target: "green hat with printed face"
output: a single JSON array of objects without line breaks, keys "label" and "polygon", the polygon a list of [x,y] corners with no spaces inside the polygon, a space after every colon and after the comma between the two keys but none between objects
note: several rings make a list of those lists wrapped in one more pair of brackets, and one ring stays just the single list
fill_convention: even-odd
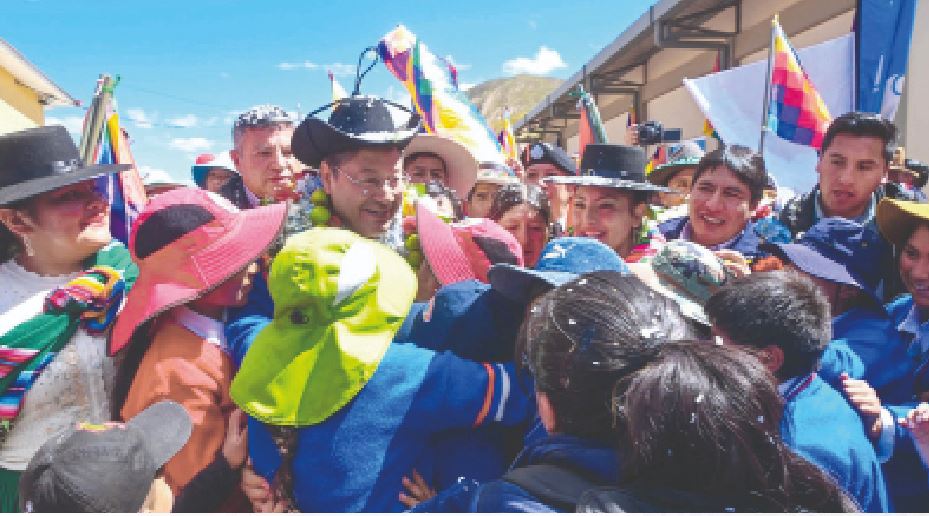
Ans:
[{"label": "green hat with printed face", "polygon": [[245,412],[265,423],[281,426],[307,426],[323,421],[350,402],[373,375],[410,308],[417,288],[414,273],[404,259],[386,246],[346,230],[331,228],[317,228],[292,236],[273,261],[268,284],[274,303],[274,319],[256,337],[231,386],[231,397]]}]

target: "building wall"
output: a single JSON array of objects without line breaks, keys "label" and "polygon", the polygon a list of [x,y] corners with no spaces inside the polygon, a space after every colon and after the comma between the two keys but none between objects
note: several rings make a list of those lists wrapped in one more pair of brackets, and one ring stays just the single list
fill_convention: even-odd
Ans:
[{"label": "building wall", "polygon": [[44,111],[37,94],[31,89],[16,83],[12,75],[4,69],[0,68],[0,134],[11,132],[31,127],[39,126],[44,124]]},{"label": "building wall", "polygon": [[906,146],[908,156],[929,163],[929,95],[925,95],[929,88],[929,59],[925,56],[929,55],[929,0],[922,0],[918,5],[910,54],[907,77],[904,89],[904,99],[898,111],[897,122],[902,131],[901,139]]}]

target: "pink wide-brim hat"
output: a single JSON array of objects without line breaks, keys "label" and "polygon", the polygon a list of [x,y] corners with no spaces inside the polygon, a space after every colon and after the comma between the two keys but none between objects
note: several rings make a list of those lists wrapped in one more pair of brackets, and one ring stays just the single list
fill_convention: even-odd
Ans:
[{"label": "pink wide-brim hat", "polygon": [[519,266],[523,266],[522,248],[514,236],[500,225],[490,219],[467,219],[461,222],[447,224],[423,204],[418,204],[417,209],[417,230],[424,256],[439,283],[445,285],[471,279],[476,279],[484,283],[488,282],[488,272],[491,266],[498,263],[508,263]]},{"label": "pink wide-brim hat", "polygon": [[114,355],[126,346],[137,329],[148,321],[171,308],[195,300],[232,277],[260,257],[281,231],[286,217],[287,203],[279,203],[248,210],[238,210],[227,200],[216,194],[195,188],[180,188],[153,197],[133,225],[129,245],[132,256],[139,268],[139,275],[115,324],[110,338],[109,353]]}]

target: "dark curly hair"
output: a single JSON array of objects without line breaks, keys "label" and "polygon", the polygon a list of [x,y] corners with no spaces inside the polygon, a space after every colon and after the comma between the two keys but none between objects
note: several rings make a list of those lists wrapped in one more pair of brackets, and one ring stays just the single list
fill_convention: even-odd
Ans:
[{"label": "dark curly hair", "polygon": [[707,153],[698,163],[692,181],[695,185],[702,175],[708,171],[721,167],[729,169],[738,179],[748,187],[753,205],[758,203],[762,198],[764,190],[769,187],[771,180],[768,175],[763,157],[748,147],[734,144]]}]

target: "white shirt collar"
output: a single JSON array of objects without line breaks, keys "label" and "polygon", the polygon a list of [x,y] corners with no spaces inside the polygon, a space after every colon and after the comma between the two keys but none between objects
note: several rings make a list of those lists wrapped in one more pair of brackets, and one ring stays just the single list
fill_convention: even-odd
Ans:
[{"label": "white shirt collar", "polygon": [[919,316],[919,311],[915,303],[906,316],[906,318],[896,327],[899,331],[908,333],[914,336],[914,341],[918,339],[920,343],[920,352],[925,353],[929,348],[929,322],[924,323],[920,323]]},{"label": "white shirt collar", "polygon": [[183,305],[174,308],[172,312],[173,320],[201,338],[219,347],[225,351],[228,351],[228,346],[225,338],[223,322],[214,319],[196,312]]}]

